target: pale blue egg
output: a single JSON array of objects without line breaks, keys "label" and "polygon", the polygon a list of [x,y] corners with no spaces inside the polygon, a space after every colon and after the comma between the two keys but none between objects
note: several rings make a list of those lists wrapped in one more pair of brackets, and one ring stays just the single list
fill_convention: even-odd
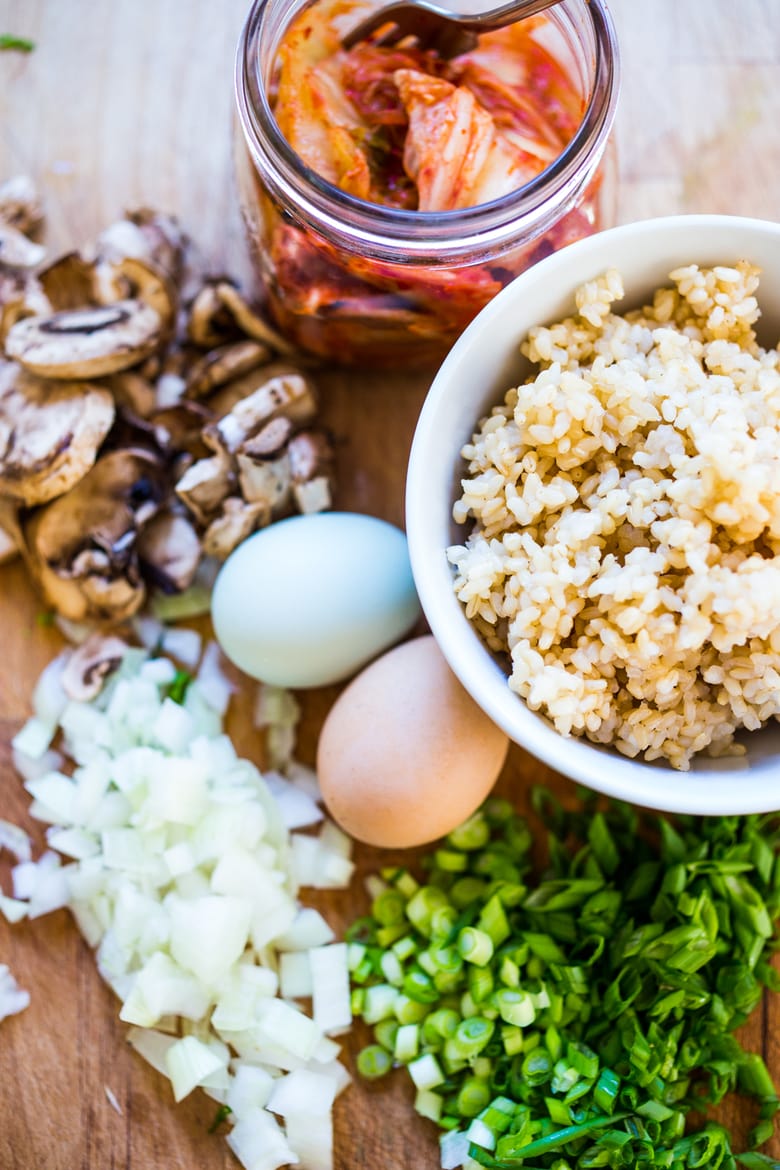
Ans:
[{"label": "pale blue egg", "polygon": [[295,688],[313,687],[343,681],[410,631],[421,614],[409,561],[405,535],[399,528],[377,518],[355,513],[327,512],[284,519],[253,534],[231,554],[217,576],[212,599],[212,616],[216,636],[227,657],[250,676],[272,684]]}]

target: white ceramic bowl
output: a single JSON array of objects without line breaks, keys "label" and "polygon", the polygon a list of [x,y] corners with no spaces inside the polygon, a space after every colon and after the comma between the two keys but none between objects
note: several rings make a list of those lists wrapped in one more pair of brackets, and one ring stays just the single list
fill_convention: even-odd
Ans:
[{"label": "white ceramic bowl", "polygon": [[622,273],[627,294],[619,310],[639,306],[651,291],[668,280],[668,272],[681,264],[731,264],[745,257],[763,268],[758,299],[763,312],[759,335],[764,345],[773,346],[780,336],[780,224],[734,217],[693,215],[644,221],[611,229],[565,248],[522,274],[486,307],[458,340],[435,378],[421,412],[412,447],[407,478],[406,523],[412,567],[420,599],[432,631],[452,669],[477,702],[513,740],[558,771],[598,791],[656,809],[716,816],[780,809],[780,723],[743,736],[748,755],[724,760],[696,759],[691,772],[683,773],[661,764],[635,761],[583,739],[562,737],[547,719],[531,710],[509,687],[503,668],[484,645],[455,596],[445,547],[463,542],[467,528],[455,525],[450,514],[464,467],[458,452],[474,431],[476,422],[518,381],[518,345],[531,326],[559,319],[573,311],[575,287],[615,265]]}]

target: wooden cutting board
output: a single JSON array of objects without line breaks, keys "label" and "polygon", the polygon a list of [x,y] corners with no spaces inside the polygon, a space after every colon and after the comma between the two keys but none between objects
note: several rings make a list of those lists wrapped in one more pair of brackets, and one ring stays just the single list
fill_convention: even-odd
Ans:
[{"label": "wooden cutting board", "polygon": [[[230,143],[232,59],[246,4],[240,0],[0,0],[0,31],[30,37],[38,46],[29,57],[0,52],[0,176],[31,172],[46,192],[51,253],[83,244],[126,207],[147,204],[177,213],[199,243],[214,270],[250,277],[231,174]],[[114,999],[96,975],[92,956],[65,911],[12,929],[0,920],[0,955],[33,996],[29,1010],[0,1024],[0,1170],[225,1170],[236,1165],[220,1134],[208,1134],[215,1106],[197,1092],[176,1108],[166,1083],[126,1047]],[[663,0],[611,0],[623,50],[624,87],[618,125],[620,183],[617,216],[623,221],[679,211],[719,211],[773,218],[780,195],[780,7],[771,0]],[[404,471],[414,424],[429,376],[408,370],[396,376],[331,371],[322,377],[324,420],[338,437],[339,505],[402,522]],[[27,826],[41,843],[40,828],[27,818],[27,798],[10,765],[8,742],[28,713],[31,688],[40,670],[61,647],[57,633],[35,624],[39,607],[18,565],[0,569],[0,815]],[[336,1120],[337,1170],[433,1170],[438,1164],[434,1127],[413,1115],[410,1088],[399,1075],[389,1090],[353,1086],[338,1102]],[[500,786],[524,809],[529,784],[544,782],[568,796],[572,786],[517,749],[512,751]],[[746,1043],[760,1052],[780,1079],[780,1003],[769,996],[745,1032]],[[313,762],[317,733],[336,689],[305,693],[299,755]],[[351,891],[316,899],[337,929],[366,907],[362,884],[357,878]],[[259,759],[259,745],[249,724],[247,692],[240,696],[230,727],[243,753]],[[753,1111],[738,1101],[722,1114],[743,1134],[752,1122]],[[381,864],[377,853],[363,848],[356,853],[361,875]],[[357,1035],[346,1043],[348,1063],[360,1043]]]}]

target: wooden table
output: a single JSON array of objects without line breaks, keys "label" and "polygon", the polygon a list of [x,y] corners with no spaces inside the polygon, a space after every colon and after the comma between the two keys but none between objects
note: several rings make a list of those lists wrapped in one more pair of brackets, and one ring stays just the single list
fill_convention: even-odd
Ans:
[{"label": "wooden table", "polygon": [[[0,52],[0,176],[27,171],[38,179],[47,196],[48,238],[53,253],[84,243],[128,206],[147,204],[176,212],[200,243],[214,270],[249,276],[231,172],[230,133],[233,50],[247,5],[244,0],[0,0],[0,31],[31,37],[38,46],[30,56]],[[196,1093],[175,1109],[168,1086],[125,1046],[115,1001],[96,975],[92,956],[65,911],[13,930],[0,920],[0,955],[32,995],[30,1009],[0,1025],[0,1170],[227,1170],[235,1164],[221,1137],[207,1134],[214,1105]],[[618,216],[621,221],[683,211],[720,211],[773,218],[780,195],[780,11],[775,0],[611,0],[623,48],[624,87],[617,131],[621,176]],[[341,438],[339,504],[401,522],[403,477],[407,450],[427,379],[372,375],[369,389],[358,374],[329,373],[325,380],[325,420]],[[35,627],[36,602],[18,565],[0,570],[2,630],[0,658],[0,814],[41,832],[26,816],[27,799],[10,765],[8,742],[28,712],[31,683],[60,645],[56,632]],[[438,1165],[433,1127],[413,1116],[407,1087],[399,1081],[390,1093],[374,1094],[355,1086],[341,1099],[336,1117],[338,1170],[432,1168]],[[774,996],[758,1011],[745,1036],[780,1077],[780,1005]],[[570,788],[519,750],[512,751],[502,785],[515,791],[520,804],[529,781],[546,780],[563,793]],[[300,755],[312,761],[318,728],[335,691],[305,695]],[[331,897],[326,904],[336,927],[363,902],[358,885],[353,895]],[[735,1103],[727,1119],[743,1132],[749,1123],[746,1105]],[[237,728],[243,751],[258,753],[246,726]],[[367,849],[358,855],[362,871],[377,860]],[[106,1088],[116,1095],[121,1114],[107,1100]]]}]

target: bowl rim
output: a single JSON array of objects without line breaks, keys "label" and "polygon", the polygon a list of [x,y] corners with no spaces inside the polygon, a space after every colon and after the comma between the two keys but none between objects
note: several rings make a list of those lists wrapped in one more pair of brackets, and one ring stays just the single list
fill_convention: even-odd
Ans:
[{"label": "bowl rim", "polygon": [[[707,772],[685,771],[623,756],[614,749],[605,749],[582,737],[563,737],[547,719],[530,710],[524,701],[508,689],[505,675],[471,624],[452,591],[455,609],[443,599],[441,584],[444,549],[431,547],[429,528],[442,520],[430,501],[431,452],[435,449],[436,428],[460,363],[480,341],[481,335],[531,288],[543,283],[572,298],[580,279],[565,277],[571,267],[592,254],[602,269],[609,265],[602,253],[614,248],[614,266],[620,269],[620,243],[663,236],[666,247],[697,231],[712,232],[715,247],[720,234],[775,237],[780,248],[780,223],[757,218],[716,214],[683,214],[639,220],[602,231],[574,243],[525,270],[491,300],[457,340],[435,375],[420,411],[411,446],[406,479],[406,531],[413,574],[425,617],[450,667],[477,703],[513,741],[561,774],[603,794],[662,811],[703,815],[736,815],[774,811],[780,807],[780,756],[771,756],[757,766],[740,768],[739,758],[727,758],[730,762],[707,760]],[[630,301],[631,284],[642,284],[642,276],[625,277]],[[451,458],[446,473],[455,473],[457,454]],[[651,268],[654,257],[650,252],[643,267]],[[518,341],[525,330],[521,327],[513,335]]]}]

